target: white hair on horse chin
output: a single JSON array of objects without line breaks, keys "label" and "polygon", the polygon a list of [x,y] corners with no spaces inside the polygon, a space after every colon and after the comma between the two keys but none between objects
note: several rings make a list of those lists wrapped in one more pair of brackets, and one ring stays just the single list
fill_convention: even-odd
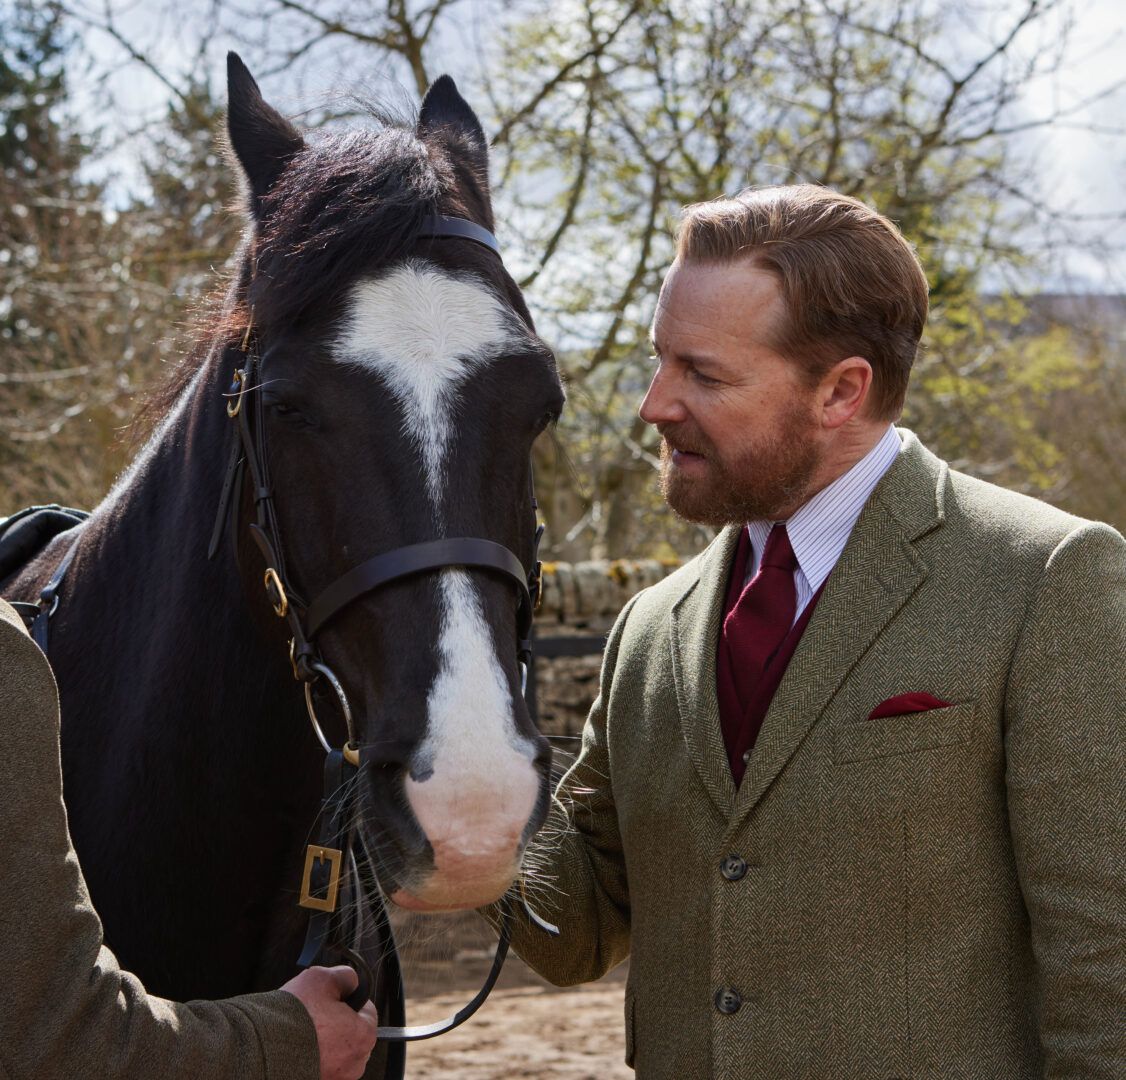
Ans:
[{"label": "white hair on horse chin", "polygon": [[420,448],[425,469],[428,493],[437,511],[445,484],[445,458],[451,430],[451,414],[459,385],[512,344],[526,340],[527,334],[513,314],[488,287],[465,275],[457,276],[421,259],[409,259],[377,277],[363,280],[354,286],[340,332],[332,348],[337,361],[380,373],[403,410],[407,436]]}]

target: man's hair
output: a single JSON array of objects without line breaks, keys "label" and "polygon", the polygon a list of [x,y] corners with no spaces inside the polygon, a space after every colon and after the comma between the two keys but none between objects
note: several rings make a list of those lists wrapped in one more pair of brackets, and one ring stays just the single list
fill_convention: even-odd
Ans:
[{"label": "man's hair", "polygon": [[867,410],[878,419],[895,419],[901,411],[928,308],[928,283],[914,250],[893,223],[857,199],[809,184],[745,190],[734,197],[688,206],[683,210],[676,257],[683,263],[720,263],[747,260],[777,277],[788,316],[786,324],[777,328],[772,348],[800,366],[813,383],[840,360],[855,355],[870,361],[874,380]]}]

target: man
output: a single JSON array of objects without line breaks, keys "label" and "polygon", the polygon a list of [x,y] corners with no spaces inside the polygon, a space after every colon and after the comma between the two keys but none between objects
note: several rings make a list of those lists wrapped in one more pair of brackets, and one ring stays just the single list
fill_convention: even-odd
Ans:
[{"label": "man", "polygon": [[0,1077],[4,1080],[299,1080],[354,1080],[361,1075],[375,1041],[376,1015],[370,1003],[358,1014],[342,1001],[357,985],[350,968],[308,968],[277,991],[212,1002],[177,1004],[148,996],[136,978],[120,970],[112,954],[102,944],[101,925],[90,903],[69,835],[62,801],[57,690],[50,668],[14,610],[0,599],[0,884],[0,966],[5,976],[0,998]]},{"label": "man", "polygon": [[653,324],[656,370],[640,414],[662,433],[662,485],[669,505],[686,519],[727,526],[702,555],[628,603],[612,632],[580,756],[557,790],[538,904],[562,932],[555,939],[525,920],[516,931],[520,954],[558,984],[591,980],[630,955],[626,1003],[626,1058],[643,1078],[938,1078],[1126,1077],[1126,544],[1117,532],[955,472],[892,422],[899,415],[927,310],[927,283],[913,251],[891,223],[856,200],[808,185],[763,190],[688,208]]}]

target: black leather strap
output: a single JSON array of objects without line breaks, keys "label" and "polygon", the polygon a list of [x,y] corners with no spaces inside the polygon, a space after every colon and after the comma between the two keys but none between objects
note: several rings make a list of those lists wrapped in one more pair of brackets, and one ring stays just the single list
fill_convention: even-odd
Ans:
[{"label": "black leather strap", "polygon": [[511,938],[509,901],[506,897],[502,904],[502,926],[492,966],[483,984],[475,996],[458,1011],[445,1019],[428,1024],[411,1026],[380,1025],[377,1030],[377,1039],[391,1041],[415,1041],[427,1039],[443,1034],[464,1023],[483,1005],[499,977],[507,954]]},{"label": "black leather strap", "polygon": [[216,516],[207,552],[208,560],[213,559],[218,550],[228,517],[231,513],[231,498],[236,486],[235,482],[241,475],[241,466],[243,462],[241,437],[237,426],[232,426],[228,436],[229,446],[227,463]]},{"label": "black leather strap", "polygon": [[330,585],[311,602],[306,613],[305,634],[310,640],[338,612],[360,596],[388,582],[422,572],[454,566],[463,566],[499,571],[516,582],[520,591],[521,620],[520,637],[527,637],[525,623],[531,624],[532,604],[527,582],[527,572],[515,555],[502,545],[483,539],[462,537],[425,542],[394,549],[371,558],[347,572]]},{"label": "black leather strap", "polygon": [[49,581],[40,594],[39,611],[31,626],[31,635],[44,654],[48,654],[49,628],[50,620],[58,605],[58,592],[78,548],[78,539],[71,541],[70,547]]},{"label": "black leather strap", "polygon": [[499,256],[501,252],[499,244],[491,232],[473,222],[466,219],[444,215],[432,215],[423,219],[419,238],[460,238],[472,240],[492,251]]}]

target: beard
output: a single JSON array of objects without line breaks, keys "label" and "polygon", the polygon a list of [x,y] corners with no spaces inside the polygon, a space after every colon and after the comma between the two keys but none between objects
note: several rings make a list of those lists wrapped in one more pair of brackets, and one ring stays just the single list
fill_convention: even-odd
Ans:
[{"label": "beard", "polygon": [[[660,484],[665,501],[678,516],[688,521],[717,527],[757,520],[781,520],[799,508],[812,494],[812,480],[821,463],[822,454],[812,437],[812,422],[805,412],[797,408],[786,414],[778,430],[748,443],[723,459],[715,446],[690,422],[658,427],[662,436]],[[688,475],[673,462],[673,450],[693,452],[706,460],[706,475]]]}]

